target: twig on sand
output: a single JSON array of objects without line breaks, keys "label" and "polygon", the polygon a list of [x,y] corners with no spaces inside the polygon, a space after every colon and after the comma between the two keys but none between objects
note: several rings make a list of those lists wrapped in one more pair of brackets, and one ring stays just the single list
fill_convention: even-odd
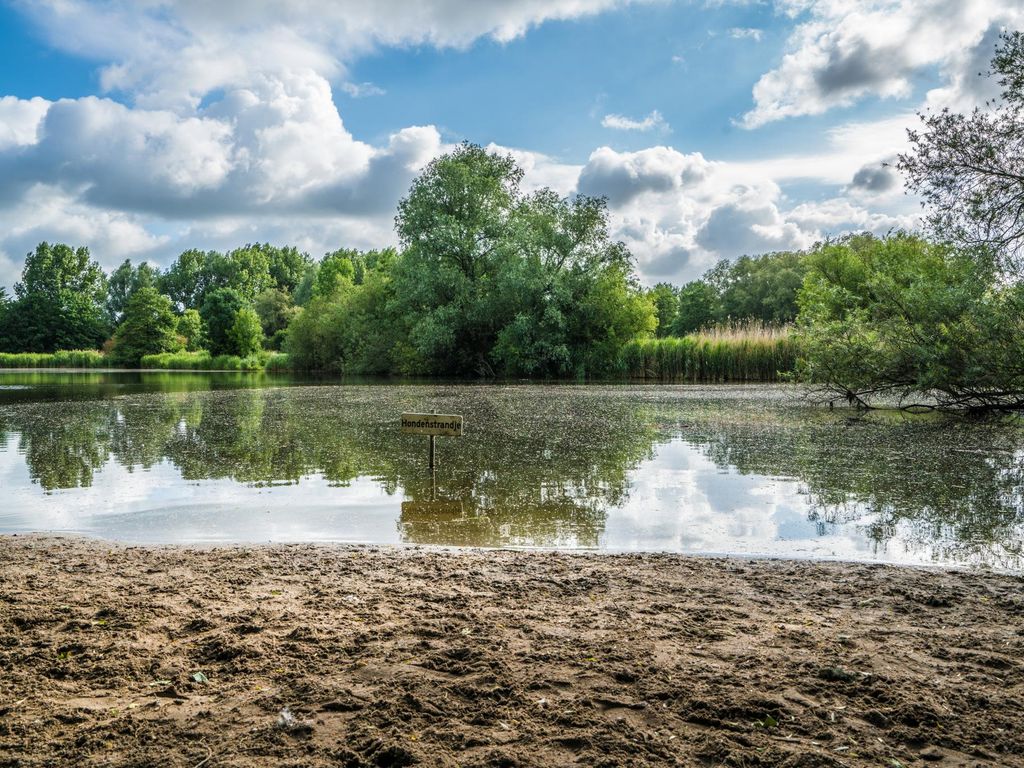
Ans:
[{"label": "twig on sand", "polygon": [[201,768],[212,758],[213,754],[212,748],[208,747],[210,746],[206,744],[208,752],[207,756],[192,768]]}]

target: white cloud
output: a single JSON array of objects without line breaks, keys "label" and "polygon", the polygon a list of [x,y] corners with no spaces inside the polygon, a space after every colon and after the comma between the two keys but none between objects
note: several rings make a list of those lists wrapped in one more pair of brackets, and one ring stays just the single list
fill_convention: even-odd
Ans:
[{"label": "white cloud", "polygon": [[0,151],[10,148],[34,144],[38,139],[39,126],[49,107],[49,102],[39,97],[24,100],[11,96],[0,97]]},{"label": "white cloud", "polygon": [[759,42],[763,39],[764,31],[758,28],[752,28],[734,27],[729,30],[729,36],[734,39],[750,39]]},{"label": "white cloud", "polygon": [[110,63],[100,73],[104,89],[130,92],[139,105],[178,109],[196,106],[204,93],[245,82],[252,74],[309,69],[333,80],[345,74],[346,62],[378,46],[432,45],[438,47],[465,47],[483,36],[507,43],[541,23],[584,17],[643,0],[478,0],[472,3],[432,0],[410,3],[405,0],[284,0],[223,0],[213,3],[196,0],[108,0],[100,4],[79,0],[26,0],[21,7],[37,22],[53,46]]},{"label": "white cloud", "polygon": [[[806,14],[810,17],[798,24],[789,39],[789,51],[776,68],[763,75],[753,88],[754,108],[745,114],[740,124],[750,129],[787,117],[821,114],[833,108],[849,106],[867,97],[904,98],[912,93],[914,77],[932,68],[939,68],[956,90],[970,89],[979,59],[986,64],[992,53],[993,30],[1004,24],[1020,23],[1024,15],[1017,0],[779,0],[780,7],[794,16]],[[947,102],[956,102],[960,92],[944,96]],[[974,69],[965,75],[966,66]]]},{"label": "white cloud", "polygon": [[341,90],[352,98],[361,98],[384,95],[386,91],[370,82],[358,83],[344,82],[340,87]]},{"label": "white cloud", "polygon": [[603,127],[619,130],[644,132],[656,129],[660,131],[666,131],[671,130],[659,111],[654,110],[643,118],[638,120],[616,114],[609,114],[604,116],[601,123]]},{"label": "white cloud", "polygon": [[87,244],[95,258],[106,268],[112,269],[126,257],[144,257],[167,243],[170,237],[152,234],[145,220],[136,215],[91,207],[52,187],[39,184],[27,190],[17,203],[0,211],[0,286],[11,286],[19,280],[24,257],[41,241],[64,242],[76,245]]}]

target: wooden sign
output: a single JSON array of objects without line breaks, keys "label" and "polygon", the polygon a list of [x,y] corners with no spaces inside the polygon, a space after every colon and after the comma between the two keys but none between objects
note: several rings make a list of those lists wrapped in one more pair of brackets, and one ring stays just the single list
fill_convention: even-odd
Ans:
[{"label": "wooden sign", "polygon": [[401,432],[409,434],[418,434],[436,436],[463,436],[463,417],[459,415],[431,414],[403,413],[401,417]]}]

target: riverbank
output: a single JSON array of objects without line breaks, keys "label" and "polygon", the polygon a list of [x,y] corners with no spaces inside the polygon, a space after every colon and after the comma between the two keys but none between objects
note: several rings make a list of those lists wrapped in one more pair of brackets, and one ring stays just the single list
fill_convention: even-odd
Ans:
[{"label": "riverbank", "polygon": [[669,555],[613,555],[309,546],[202,549],[130,547],[78,539],[0,536],[0,766],[84,765],[249,766],[513,766],[780,765],[803,766],[1024,766],[1024,578],[1014,576],[856,564],[691,558]]}]

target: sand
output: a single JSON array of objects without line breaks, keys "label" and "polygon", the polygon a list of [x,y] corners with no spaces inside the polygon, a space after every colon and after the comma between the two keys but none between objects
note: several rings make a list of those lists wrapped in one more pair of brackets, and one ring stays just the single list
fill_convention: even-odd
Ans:
[{"label": "sand", "polygon": [[594,766],[1024,766],[1024,578],[1010,575],[858,564],[636,555],[314,546],[310,545],[216,548],[130,547],[81,539],[0,536],[0,766]]}]

